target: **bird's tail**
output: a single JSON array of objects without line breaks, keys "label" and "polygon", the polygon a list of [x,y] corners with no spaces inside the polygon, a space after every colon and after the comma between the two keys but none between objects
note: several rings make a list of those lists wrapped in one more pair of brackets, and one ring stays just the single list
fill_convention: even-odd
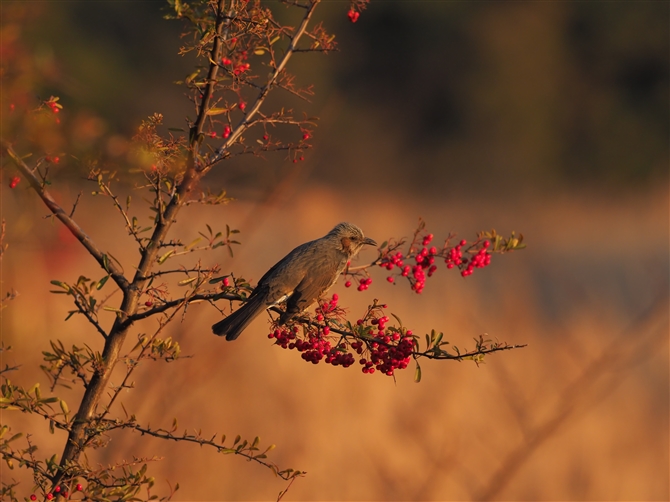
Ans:
[{"label": "bird's tail", "polygon": [[257,317],[261,312],[267,308],[263,295],[252,295],[246,303],[237,310],[224,319],[218,322],[212,326],[213,333],[221,337],[225,335],[227,341],[235,340],[255,317]]}]

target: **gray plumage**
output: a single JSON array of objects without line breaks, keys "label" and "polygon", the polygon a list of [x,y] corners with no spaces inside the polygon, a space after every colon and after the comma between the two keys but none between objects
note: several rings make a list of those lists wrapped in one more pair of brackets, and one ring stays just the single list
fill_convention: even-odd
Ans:
[{"label": "gray plumage", "polygon": [[347,262],[359,252],[364,245],[376,245],[375,241],[364,236],[360,228],[350,223],[339,223],[326,236],[303,244],[297,247],[265,273],[245,304],[227,317],[212,326],[213,331],[216,335],[225,336],[228,341],[236,339],[253,319],[266,309],[287,299],[286,311],[279,317],[279,323],[284,324],[311,305],[333,285],[346,266]]}]

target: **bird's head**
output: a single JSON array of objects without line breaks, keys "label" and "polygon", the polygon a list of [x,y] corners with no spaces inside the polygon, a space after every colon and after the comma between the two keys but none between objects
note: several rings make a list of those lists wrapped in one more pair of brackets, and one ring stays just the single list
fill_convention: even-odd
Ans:
[{"label": "bird's head", "polygon": [[373,239],[365,237],[361,229],[357,226],[350,223],[344,222],[337,225],[327,234],[338,242],[338,248],[345,254],[350,257],[355,256],[361,249],[365,245],[369,245],[376,246],[377,244]]}]

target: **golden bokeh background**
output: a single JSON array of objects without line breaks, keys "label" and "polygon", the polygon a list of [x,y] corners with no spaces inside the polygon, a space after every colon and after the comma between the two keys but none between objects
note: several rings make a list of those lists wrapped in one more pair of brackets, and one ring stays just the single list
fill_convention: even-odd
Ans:
[{"label": "golden bokeh background", "polygon": [[[389,285],[382,270],[373,271],[374,284],[365,292],[333,287],[354,317],[374,298],[382,299],[416,334],[438,329],[457,347],[472,347],[479,334],[528,347],[487,357],[484,364],[425,361],[422,383],[414,383],[411,369],[389,377],[304,362],[295,352],[279,349],[267,339],[267,319],[258,318],[237,342],[228,343],[211,335],[210,326],[220,315],[208,305],[196,304],[168,330],[188,357],[170,364],[146,362],[135,375],[136,389],[123,393],[123,406],[145,424],[168,428],[176,416],[181,427],[278,444],[269,457],[280,466],[308,471],[290,487],[285,500],[666,500],[670,499],[668,309],[668,4],[374,2],[355,26],[346,22],[344,3],[326,2],[324,15],[341,37],[341,52],[320,59],[312,56],[294,67],[303,80],[317,82],[317,96],[308,109],[322,118],[305,162],[294,165],[278,157],[230,162],[203,183],[214,191],[224,187],[236,200],[225,206],[184,208],[170,235],[189,243],[204,226],[240,228],[240,244],[233,259],[222,251],[185,256],[180,263],[215,264],[253,281],[297,244],[321,236],[339,221],[353,221],[377,241],[410,235],[421,215],[438,239],[453,231],[466,239],[483,229],[524,233],[528,249],[493,258],[491,266],[467,278],[441,267],[419,296],[404,285]],[[178,27],[161,20],[158,3],[45,4],[24,12],[3,6],[3,42],[21,40],[31,80],[20,85],[42,96],[61,95],[65,132],[39,138],[48,153],[65,153],[54,175],[53,194],[67,208],[83,190],[75,216],[85,230],[130,273],[139,256],[108,199],[88,196],[93,186],[81,179],[81,165],[101,152],[104,162],[123,167],[128,138],[141,119],[153,112],[164,112],[167,125],[179,125],[188,108],[179,88],[170,84],[188,71],[188,61],[175,57]],[[72,307],[67,296],[49,294],[49,281],[103,276],[93,261],[54,220],[24,181],[13,191],[6,186],[13,169],[3,163],[2,216],[7,222],[7,250],[2,259],[2,295],[13,289],[20,293],[2,312],[3,365],[22,365],[9,378],[27,386],[48,381],[38,367],[51,339],[101,348],[101,340],[82,318],[63,319]],[[105,464],[136,456],[162,457],[149,465],[159,494],[169,482],[181,484],[174,500],[272,500],[287,485],[261,466],[203,448],[118,432],[106,449],[90,453],[89,461]],[[2,422],[31,433],[43,458],[62,451],[65,434],[50,435],[44,420],[3,411]],[[1,466],[0,475],[32,484],[24,471]],[[73,408],[80,393],[59,388],[58,392]],[[153,329],[155,321],[144,321],[130,336]],[[2,100],[5,132],[9,123],[6,93]],[[133,185],[121,182],[117,188],[124,197]],[[360,260],[375,258],[368,250]]]}]

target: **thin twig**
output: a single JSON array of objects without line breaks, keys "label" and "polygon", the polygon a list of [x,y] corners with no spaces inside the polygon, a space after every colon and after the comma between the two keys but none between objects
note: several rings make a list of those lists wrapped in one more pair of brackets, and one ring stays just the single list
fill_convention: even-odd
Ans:
[{"label": "thin twig", "polygon": [[99,185],[102,189],[112,200],[115,206],[123,217],[128,231],[133,237],[140,247],[140,251],[144,250],[144,246],[142,240],[137,233],[128,216],[128,215],[119,202],[117,196],[111,192],[111,189],[104,183],[100,183]]},{"label": "thin twig", "polygon": [[74,203],[71,211],[69,215],[70,219],[71,218],[73,217],[78,204],[83,193],[83,191],[80,191],[78,194],[76,199]]},{"label": "thin twig", "polygon": [[96,329],[103,337],[105,339],[107,339],[107,334],[103,328],[100,325],[96,319],[92,316],[90,312],[79,300],[76,296],[73,296],[75,304],[79,310]]}]

